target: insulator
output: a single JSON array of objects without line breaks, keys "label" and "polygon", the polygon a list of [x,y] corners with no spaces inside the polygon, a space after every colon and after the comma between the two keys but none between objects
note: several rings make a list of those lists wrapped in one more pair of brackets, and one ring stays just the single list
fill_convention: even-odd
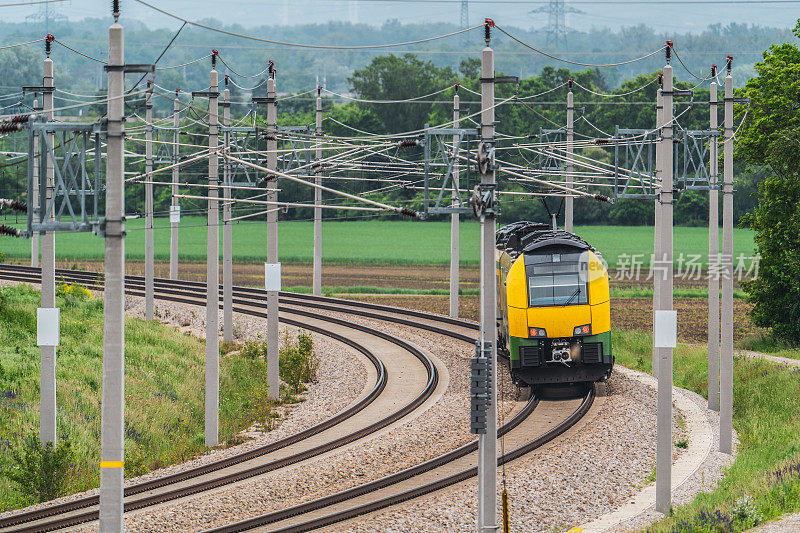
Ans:
[{"label": "insulator", "polygon": [[398,142],[397,146],[401,148],[403,148],[419,146],[419,140],[415,139],[406,139],[399,142]]},{"label": "insulator", "polygon": [[5,224],[0,224],[0,235],[6,235],[16,237],[22,236],[20,230]]},{"label": "insulator", "polygon": [[14,200],[1,198],[0,201],[0,208],[4,207],[20,212],[27,212],[27,204],[18,200]]},{"label": "insulator", "polygon": [[415,211],[404,207],[404,208],[401,209],[400,214],[411,218],[418,218],[419,214]]}]

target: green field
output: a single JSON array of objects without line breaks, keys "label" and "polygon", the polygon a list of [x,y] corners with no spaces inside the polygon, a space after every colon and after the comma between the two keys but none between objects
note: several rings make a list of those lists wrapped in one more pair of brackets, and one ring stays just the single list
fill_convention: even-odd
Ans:
[{"label": "green field", "polygon": [[[330,263],[445,264],[449,263],[450,235],[450,222],[388,221],[368,221],[327,222],[323,224],[323,261]],[[625,260],[624,254],[640,254],[644,265],[648,265],[653,245],[653,227],[586,226],[575,229],[577,233],[600,250],[612,267]],[[311,262],[313,249],[313,223],[309,221],[287,221],[279,223],[279,255],[282,262]],[[266,230],[264,222],[243,222],[233,225],[234,259],[240,262],[261,262],[266,254]],[[56,236],[57,258],[64,260],[102,260],[104,242],[93,234],[63,234]],[[204,261],[206,253],[207,225],[203,217],[183,217],[179,236],[181,260]],[[707,256],[707,228],[676,227],[674,236],[675,258],[677,262],[680,253],[701,255],[704,264]],[[460,228],[462,265],[478,264],[479,226],[474,222],[463,222]],[[143,219],[128,221],[127,256],[131,260],[144,259]],[[30,244],[23,239],[1,238],[0,251],[10,258],[20,259],[30,257]],[[156,256],[158,260],[167,260],[169,256],[169,227],[166,219],[157,219],[155,232]],[[753,252],[753,235],[750,230],[734,229],[734,252],[750,256]]]}]

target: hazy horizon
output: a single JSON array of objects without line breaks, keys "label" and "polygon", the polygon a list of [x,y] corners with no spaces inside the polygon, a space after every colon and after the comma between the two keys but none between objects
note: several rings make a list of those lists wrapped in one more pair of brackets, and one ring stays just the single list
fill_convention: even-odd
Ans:
[{"label": "hazy horizon", "polygon": [[[404,24],[422,22],[442,22],[460,24],[461,1],[457,0],[240,0],[224,3],[224,12],[219,10],[220,3],[206,0],[172,0],[150,2],[158,7],[190,20],[217,19],[228,25],[238,24],[245,28],[267,25],[281,25],[286,26],[343,21],[379,26],[388,20],[396,20]],[[642,0],[629,5],[599,1],[577,0],[566,5],[584,12],[566,14],[567,27],[582,31],[598,28],[617,29],[642,23],[658,32],[694,33],[702,31],[712,24],[740,23],[780,28],[794,27],[800,14],[800,3],[730,4],[673,4]],[[547,2],[541,1],[525,2],[521,0],[486,0],[481,2],[471,1],[469,7],[470,25],[478,24],[485,17],[491,17],[501,24],[529,29],[543,28],[547,23],[547,13],[531,14],[531,10],[545,6]],[[67,0],[48,4],[0,8],[0,20],[7,22],[23,22],[34,17],[42,17],[48,9],[52,18],[65,18],[72,21],[95,17],[110,17],[110,2],[106,0]],[[122,20],[139,20],[151,28],[175,28],[179,22],[132,0],[122,0]]]}]

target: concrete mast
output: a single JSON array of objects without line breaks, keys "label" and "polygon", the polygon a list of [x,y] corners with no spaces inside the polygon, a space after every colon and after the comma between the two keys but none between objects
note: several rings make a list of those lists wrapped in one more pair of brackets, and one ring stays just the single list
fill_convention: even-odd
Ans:
[{"label": "concrete mast", "polygon": [[180,208],[179,197],[177,199],[179,178],[179,167],[178,167],[180,147],[179,146],[180,111],[179,90],[176,88],[173,109],[173,142],[172,175],[170,217],[170,268],[169,277],[174,280],[178,279],[179,237],[178,227],[179,229]]},{"label": "concrete mast", "polygon": [[124,274],[125,268],[124,177],[124,34],[122,26],[118,24],[119,1],[113,2],[115,23],[109,27],[108,74],[106,196],[105,272],[103,368],[101,440],[99,530],[105,532],[118,532],[123,530],[124,434]]},{"label": "concrete mast", "polygon": [[[314,224],[313,229],[314,233],[313,254],[313,274],[312,291],[314,295],[322,295],[322,209],[320,206],[322,202],[322,193],[321,189],[317,187],[314,191]],[[321,139],[323,134],[322,129],[322,101],[321,94],[322,86],[317,86],[316,111],[316,128],[315,132],[316,140],[316,147],[315,156],[317,163],[315,166],[315,183],[321,186],[321,158],[322,160]]]},{"label": "concrete mast", "polygon": [[219,227],[218,190],[218,135],[219,131],[218,108],[218,74],[215,68],[217,53],[212,51],[212,69],[210,73],[210,90],[208,94],[209,106],[208,119],[209,123],[208,194],[207,282],[206,323],[205,394],[205,444],[209,447],[217,446],[219,439]]},{"label": "concrete mast", "polygon": [[481,187],[490,197],[489,207],[480,219],[481,229],[481,357],[487,357],[487,373],[489,377],[489,401],[486,410],[486,433],[479,434],[478,483],[478,533],[496,532],[497,528],[497,437],[496,306],[495,229],[494,198],[495,177],[494,162],[495,113],[494,108],[494,52],[490,46],[493,21],[487,19],[485,27],[485,47],[482,52],[481,87],[481,142],[486,148],[488,161],[482,174]]},{"label": "concrete mast", "polygon": [[724,123],[723,200],[723,240],[721,261],[722,281],[721,346],[721,360],[720,417],[720,452],[731,454],[733,450],[732,421],[733,409],[733,254],[733,106],[734,101],[733,84],[731,73],[733,56],[728,56],[727,73],[725,78]]},{"label": "concrete mast", "polygon": [[[566,136],[566,148],[568,161],[566,167],[567,174],[566,179],[566,186],[572,188],[574,167],[572,162],[574,149],[574,120],[573,79],[569,78],[569,90],[567,96],[567,113]],[[565,197],[565,231],[573,233],[574,206],[574,199],[570,193]]]},{"label": "concrete mast", "polygon": [[[278,291],[271,290],[267,292],[267,364],[269,397],[276,400],[279,396],[279,333],[278,310]],[[271,170],[277,170],[277,116],[275,70],[271,66],[267,86],[267,168]],[[267,263],[278,266],[278,209],[273,207],[267,211]],[[267,202],[277,202],[277,175],[267,175]],[[265,279],[265,284],[269,284],[269,280]]]},{"label": "concrete mast", "polygon": [[[451,214],[451,243],[450,266],[450,316],[455,318],[458,317],[459,308],[460,244],[459,240],[460,218],[459,214],[455,212]],[[453,189],[452,200],[453,205],[456,205],[456,201],[458,197],[459,179],[458,150],[455,146],[459,137],[454,135],[453,140],[454,151],[453,155],[452,182]],[[460,97],[458,93],[459,86],[457,84],[455,88],[453,111],[453,128],[460,128]]]},{"label": "concrete mast", "polygon": [[[33,140],[33,157],[30,163],[33,167],[32,173],[34,177],[32,184],[32,194],[30,200],[30,207],[34,213],[38,213],[39,205],[39,196],[38,149],[39,141],[36,135]],[[35,268],[39,268],[39,259],[40,233],[33,230],[31,238],[31,267]],[[38,98],[35,98],[33,102],[33,110],[37,113],[41,111],[38,102]],[[33,96],[38,97],[37,93]]]},{"label": "concrete mast", "polygon": [[[660,223],[662,266],[660,285],[660,311],[672,311],[673,307],[673,126],[673,70],[670,64],[671,42],[666,49],[667,63],[663,70],[663,103],[662,150],[661,154],[662,168],[662,177],[660,199],[661,218]],[[672,392],[673,370],[673,351],[671,347],[660,346],[655,349],[659,366],[658,376],[657,403],[656,511],[667,514],[671,506],[672,436]],[[667,327],[658,324],[657,329]]]},{"label": "concrete mast", "polygon": [[[56,443],[57,434],[56,377],[56,346],[41,346],[40,391],[40,441]],[[42,232],[42,259],[41,308],[56,308],[55,259],[55,231]],[[50,57],[51,41],[47,40],[45,44],[47,57],[44,61],[43,72],[43,110],[46,121],[54,121],[54,64]],[[55,172],[53,159],[49,154],[46,158],[46,203],[43,209],[52,204],[54,196]],[[55,140],[54,134],[47,133],[47,143],[53,148]],[[55,222],[55,209],[52,209],[47,221]]]},{"label": "concrete mast", "polygon": [[[719,411],[720,407],[719,398],[720,372],[720,322],[719,271],[717,267],[719,259],[718,189],[713,188],[709,190],[709,241],[708,304],[709,308],[708,323],[708,409]],[[709,139],[710,179],[713,187],[717,187],[718,169],[718,145],[716,136]],[[716,81],[712,81],[710,85],[710,129],[713,133],[718,127],[718,98]],[[711,68],[711,77],[716,78],[716,64]]]},{"label": "concrete mast", "polygon": [[[227,159],[223,158],[223,198],[223,286],[223,340],[229,343],[233,341],[232,291],[233,279],[232,240],[232,226],[230,220],[232,213],[231,191],[229,187],[231,184],[230,165]],[[223,127],[230,127],[231,121],[230,104],[229,75],[224,76],[225,88],[223,92]],[[224,149],[226,153],[229,151],[230,133],[225,133],[224,138]]]},{"label": "concrete mast", "polygon": [[146,138],[145,149],[145,170],[146,174],[145,193],[145,314],[146,320],[152,320],[154,313],[154,243],[153,220],[154,215],[152,174],[153,168],[153,126],[152,101],[153,89],[151,83],[148,79],[146,96],[145,133]]}]

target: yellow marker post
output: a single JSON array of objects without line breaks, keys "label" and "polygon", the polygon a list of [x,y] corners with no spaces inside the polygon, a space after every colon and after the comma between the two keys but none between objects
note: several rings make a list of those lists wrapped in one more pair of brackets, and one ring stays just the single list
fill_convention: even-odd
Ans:
[{"label": "yellow marker post", "polygon": [[100,461],[100,468],[124,468],[124,461]]}]

